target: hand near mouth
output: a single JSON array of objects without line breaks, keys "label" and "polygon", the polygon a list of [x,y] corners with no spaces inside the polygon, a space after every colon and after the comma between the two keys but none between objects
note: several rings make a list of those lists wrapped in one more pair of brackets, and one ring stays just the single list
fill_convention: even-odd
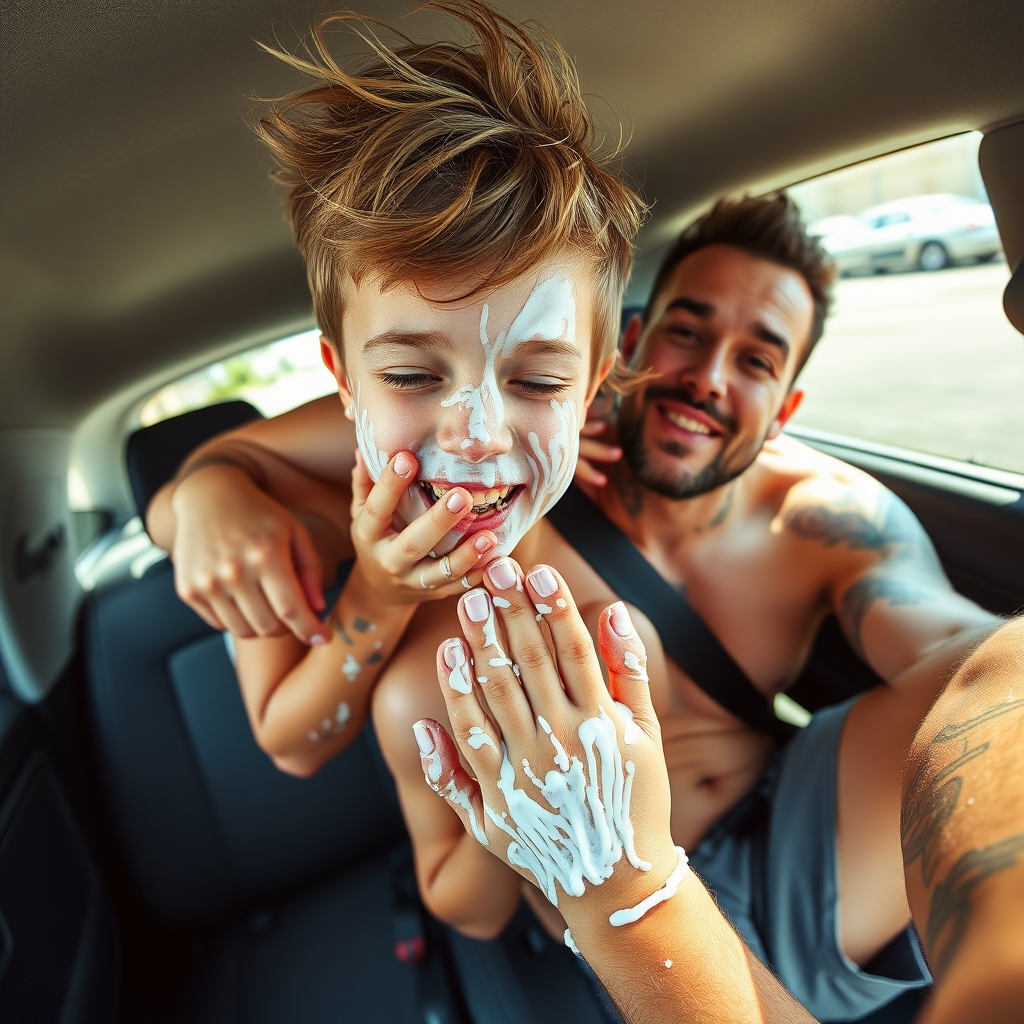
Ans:
[{"label": "hand near mouth", "polygon": [[[429,552],[472,510],[472,495],[465,487],[452,487],[424,513],[400,532],[394,528],[393,518],[403,495],[417,480],[418,462],[410,452],[399,452],[390,461],[379,481],[374,484],[358,452],[352,478],[352,538],[357,557],[353,572],[358,574],[361,583],[383,603],[395,605],[411,605],[458,594],[479,583],[483,566],[496,549],[498,539],[491,531],[481,530],[468,537],[444,559],[435,559]],[[451,577],[444,575],[444,568],[450,569]]]}]

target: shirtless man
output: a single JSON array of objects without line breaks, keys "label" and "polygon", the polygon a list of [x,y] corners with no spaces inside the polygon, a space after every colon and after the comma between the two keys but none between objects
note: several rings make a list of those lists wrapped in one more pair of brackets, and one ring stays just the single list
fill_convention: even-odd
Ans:
[{"label": "shirtless man", "polygon": [[[786,199],[724,203],[690,230],[666,262],[644,316],[629,325],[623,349],[634,369],[651,371],[645,383],[620,405],[616,424],[626,456],[611,487],[588,487],[590,495],[670,583],[685,587],[688,600],[767,699],[797,676],[822,617],[836,609],[851,640],[887,683],[850,706],[823,712],[777,757],[770,741],[722,709],[666,657],[647,619],[635,608],[631,616],[648,651],[653,702],[663,727],[673,798],[672,834],[755,951],[776,967],[792,991],[819,1016],[858,1017],[925,976],[909,938],[898,841],[898,783],[903,751],[961,653],[993,620],[951,590],[920,527],[901,503],[868,476],[780,435],[800,400],[792,380],[822,330],[827,272]],[[352,551],[347,513],[356,440],[354,426],[336,399],[325,399],[273,421],[252,425],[206,446],[152,505],[147,519],[154,538],[174,553],[179,592],[215,625],[227,625],[238,637],[267,636],[240,659],[265,677],[245,690],[257,737],[286,769],[312,771],[352,735],[384,657],[358,646],[360,702],[342,722],[337,692],[322,692],[324,729],[302,723],[320,671],[342,686],[342,639],[335,633],[310,656],[281,643],[282,621],[306,639],[328,639],[302,596],[315,590],[317,567]],[[515,906],[519,881],[494,870],[459,821],[426,787],[409,727],[423,717],[446,721],[445,702],[423,675],[440,641],[454,632],[451,602],[417,600],[462,590],[439,576],[477,582],[476,556],[462,544],[445,563],[407,557],[427,534],[390,531],[390,515],[416,480],[418,449],[381,452],[362,438],[378,487],[357,505],[355,543],[364,590],[349,585],[342,596],[342,623],[354,623],[361,599],[380,607],[388,635],[407,632],[373,698],[375,723],[410,825],[424,898],[431,909],[469,934],[494,935]],[[359,415],[352,376],[375,323],[449,306],[451,295],[399,289],[404,313],[380,286],[363,290],[362,320],[342,334],[346,357],[328,336],[324,352],[351,416]],[[520,564],[557,566],[591,631],[617,596],[549,523],[541,521],[515,551]],[[507,437],[472,428],[473,404],[450,400],[444,419],[416,422],[409,441],[450,428],[468,467],[498,460]],[[335,550],[314,555],[305,527],[284,506],[314,510]],[[463,293],[462,315],[476,337],[487,297]],[[437,502],[422,519],[440,541],[455,523]],[[488,565],[489,581],[500,590],[515,585],[515,569],[505,560]],[[536,274],[502,314],[507,327],[542,280]],[[443,379],[435,363],[404,353],[399,369],[418,368]],[[751,792],[773,807],[767,822],[750,822]],[[468,499],[490,499],[472,473],[446,482],[467,482]],[[884,965],[870,975],[860,969],[895,940]],[[375,596],[401,589],[409,614]]]}]

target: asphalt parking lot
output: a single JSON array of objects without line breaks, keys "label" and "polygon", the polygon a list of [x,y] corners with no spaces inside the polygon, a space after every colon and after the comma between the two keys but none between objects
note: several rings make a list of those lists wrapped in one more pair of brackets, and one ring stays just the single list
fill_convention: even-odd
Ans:
[{"label": "asphalt parking lot", "polygon": [[834,315],[800,379],[807,397],[794,422],[824,430],[1024,473],[1024,339],[1010,326],[1001,308],[1002,291],[1009,276],[1004,261],[930,273],[905,273],[839,280]]}]

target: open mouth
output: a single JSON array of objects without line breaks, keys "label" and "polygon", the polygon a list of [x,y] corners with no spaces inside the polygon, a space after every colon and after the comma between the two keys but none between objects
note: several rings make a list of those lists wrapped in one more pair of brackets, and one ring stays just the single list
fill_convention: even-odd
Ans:
[{"label": "open mouth", "polygon": [[658,404],[658,410],[667,421],[678,428],[690,433],[712,437],[718,437],[722,434],[720,430],[710,427],[707,423],[689,416],[677,410],[669,408],[662,404]]},{"label": "open mouth", "polygon": [[442,498],[447,491],[455,487],[462,487],[470,492],[473,504],[467,515],[471,513],[480,519],[504,511],[515,499],[523,485],[510,485],[483,491],[459,484],[437,483],[430,481],[420,481],[419,486],[431,506]]}]

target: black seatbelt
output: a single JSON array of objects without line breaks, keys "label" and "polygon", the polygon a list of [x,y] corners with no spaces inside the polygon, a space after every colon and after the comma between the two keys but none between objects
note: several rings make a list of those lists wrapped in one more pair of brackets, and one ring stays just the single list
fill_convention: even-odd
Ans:
[{"label": "black seatbelt", "polygon": [[669,585],[626,536],[583,491],[573,484],[546,517],[569,544],[573,546],[619,597],[643,611],[657,631],[666,654],[707,694],[738,718],[757,730],[771,735],[781,743],[793,736],[795,728],[777,719],[767,698],[759,692],[714,634],[679,592]]}]

